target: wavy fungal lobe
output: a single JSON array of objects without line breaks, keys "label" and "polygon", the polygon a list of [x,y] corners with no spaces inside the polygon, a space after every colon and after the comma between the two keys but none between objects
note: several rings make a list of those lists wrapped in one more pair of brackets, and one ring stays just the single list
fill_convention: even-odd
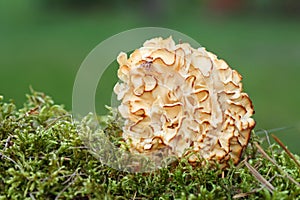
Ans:
[{"label": "wavy fungal lobe", "polygon": [[195,50],[187,43],[176,44],[170,36],[168,39],[156,38],[146,41],[142,47],[134,51],[129,57],[124,53],[120,53],[117,59],[119,65],[118,76],[121,81],[115,85],[114,90],[121,102],[118,108],[120,113],[125,120],[125,124],[123,128],[123,138],[130,143],[131,152],[149,153],[158,152],[163,150],[169,154],[180,157],[190,155],[188,158],[190,162],[195,162],[199,157],[221,163],[227,163],[231,158],[234,163],[238,163],[243,150],[247,145],[251,131],[255,127],[255,122],[251,117],[254,112],[252,103],[247,94],[242,92],[241,75],[236,71],[230,68],[225,61],[217,58],[217,56],[201,47]]}]

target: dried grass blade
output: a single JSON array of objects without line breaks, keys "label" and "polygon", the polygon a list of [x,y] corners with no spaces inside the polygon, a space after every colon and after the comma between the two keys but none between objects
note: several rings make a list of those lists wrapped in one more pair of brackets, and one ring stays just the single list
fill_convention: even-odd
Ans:
[{"label": "dried grass blade", "polygon": [[254,143],[255,145],[263,156],[266,158],[278,168],[280,172],[288,178],[288,179],[299,187],[300,187],[300,184],[288,174],[288,173],[281,169],[281,168],[273,159],[268,156],[268,155],[257,142]]},{"label": "dried grass blade", "polygon": [[274,186],[263,177],[259,172],[246,161],[245,160],[245,164],[246,166],[257,180],[264,186],[272,193],[274,189]]},{"label": "dried grass blade", "polygon": [[244,198],[260,190],[261,189],[255,189],[249,192],[243,193],[241,193],[237,194],[233,196],[233,199]]},{"label": "dried grass blade", "polygon": [[297,165],[299,169],[300,168],[300,164],[293,154],[287,149],[283,143],[279,138],[272,134],[271,135],[273,138],[283,149],[290,157]]},{"label": "dried grass blade", "polygon": [[276,166],[279,167],[277,163],[269,156],[257,142],[254,143],[257,148],[261,154],[265,157]]}]

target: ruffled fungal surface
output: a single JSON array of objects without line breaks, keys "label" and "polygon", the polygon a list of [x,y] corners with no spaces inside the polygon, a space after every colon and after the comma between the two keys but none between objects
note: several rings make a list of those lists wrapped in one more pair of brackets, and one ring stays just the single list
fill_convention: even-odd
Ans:
[{"label": "ruffled fungal surface", "polygon": [[218,59],[217,56],[201,47],[195,50],[187,43],[176,44],[171,37],[166,39],[160,38],[154,38],[145,42],[143,47],[134,51],[129,57],[124,52],[120,53],[117,59],[119,65],[118,76],[121,81],[115,85],[114,90],[121,102],[118,109],[125,121],[123,129],[123,137],[130,145],[132,152],[151,153],[165,149],[168,153],[181,157],[189,154],[189,161],[194,162],[199,158],[225,163],[230,159],[235,163],[239,161],[242,151],[247,145],[251,131],[255,125],[255,121],[250,117],[254,114],[252,103],[247,94],[242,92],[241,75],[236,71],[231,69],[224,60]]}]

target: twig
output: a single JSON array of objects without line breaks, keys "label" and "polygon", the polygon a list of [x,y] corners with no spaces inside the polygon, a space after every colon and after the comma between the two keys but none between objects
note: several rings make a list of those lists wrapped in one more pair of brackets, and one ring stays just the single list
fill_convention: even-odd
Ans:
[{"label": "twig", "polygon": [[261,174],[246,161],[244,162],[246,166],[257,180],[264,186],[272,193],[273,193],[274,187],[271,183],[266,180]]},{"label": "twig", "polygon": [[[75,177],[72,181],[61,190],[55,198],[55,200],[58,200],[61,194],[69,187],[74,183],[77,177]],[[77,171],[74,172],[74,173],[70,175],[70,177],[62,184],[64,184],[71,180],[77,173]]]},{"label": "twig", "polygon": [[279,144],[290,157],[297,165],[299,169],[300,168],[300,164],[293,154],[288,150],[279,138],[272,134],[271,136],[272,136],[275,141]]},{"label": "twig", "polygon": [[280,127],[272,129],[267,130],[263,129],[256,131],[255,133],[258,135],[262,134],[267,132],[268,133],[278,132],[284,130],[286,130],[294,128],[293,126],[290,126],[286,127]]},{"label": "twig", "polygon": [[75,147],[69,147],[69,149],[88,149],[88,147],[84,146],[79,146]]},{"label": "twig", "polygon": [[[74,173],[70,175],[66,175],[58,176],[56,177],[59,178],[59,179],[68,177],[68,181],[69,180],[69,177],[74,177]],[[46,177],[48,178],[41,179],[42,182],[49,180],[51,177]],[[84,173],[77,173],[77,175],[82,176],[88,176]],[[66,181],[62,184],[65,184],[67,181]]]},{"label": "twig", "polygon": [[36,199],[31,192],[30,194],[29,192],[29,195],[32,200],[36,200]]},{"label": "twig", "polygon": [[64,115],[56,118],[45,127],[45,131],[46,130],[54,124],[59,120],[65,117],[70,117],[72,120],[72,115],[68,114],[66,115]]},{"label": "twig", "polygon": [[77,169],[73,174],[69,175],[69,178],[65,181],[61,184],[66,184],[68,182],[77,174]]},{"label": "twig", "polygon": [[55,200],[58,200],[61,194],[69,187],[73,184],[76,179],[77,178],[74,179],[67,185],[61,190],[55,198]]},{"label": "twig", "polygon": [[[255,193],[263,189],[264,187],[265,186],[258,188],[256,188],[254,189],[249,192],[240,193],[233,196],[233,199],[243,198],[250,195],[251,194]],[[275,175],[268,180],[268,182],[271,182],[275,177],[280,176],[282,176],[277,174]]]},{"label": "twig", "polygon": [[267,141],[270,147],[271,145],[271,144],[269,136],[269,132],[268,131],[264,129],[265,130],[261,130],[265,133],[267,140]]},{"label": "twig", "polygon": [[5,145],[2,151],[3,151],[10,146],[9,145],[9,144],[11,140],[12,136],[9,136],[6,141]]},{"label": "twig", "polygon": [[137,199],[136,198],[137,191],[135,191],[133,198],[133,200]]},{"label": "twig", "polygon": [[1,153],[0,152],[0,157],[3,158],[5,158],[12,162],[21,170],[23,170],[21,166],[14,161],[14,160],[7,156]]},{"label": "twig", "polygon": [[243,198],[247,196],[256,192],[260,191],[263,187],[259,188],[257,188],[252,190],[249,192],[241,193],[237,194],[232,197],[234,199]]}]

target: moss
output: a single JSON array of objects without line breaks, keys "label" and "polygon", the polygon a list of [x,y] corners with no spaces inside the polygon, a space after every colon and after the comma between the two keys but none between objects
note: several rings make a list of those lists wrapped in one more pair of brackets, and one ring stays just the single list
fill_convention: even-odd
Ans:
[{"label": "moss", "polygon": [[[201,167],[192,167],[185,158],[169,166],[150,173],[130,173],[118,171],[103,164],[92,155],[84,145],[76,130],[76,124],[72,119],[71,114],[61,106],[55,104],[51,98],[40,92],[33,91],[27,97],[27,101],[21,109],[17,109],[13,102],[4,103],[0,97],[0,199],[233,199],[237,198],[252,199],[296,199],[300,194],[300,171],[298,166],[284,150],[276,143],[263,150],[266,154],[261,153],[258,143],[261,139],[253,133],[250,143],[239,165],[235,166],[231,165],[223,171],[208,164]],[[104,131],[116,145],[122,143],[116,132],[120,132],[120,123],[112,111],[105,119],[103,123],[108,125]],[[262,185],[264,180],[270,185],[271,189]],[[295,155],[295,159],[299,160],[299,156]],[[250,171],[249,165],[255,170]],[[270,156],[269,160],[266,155]]]}]

